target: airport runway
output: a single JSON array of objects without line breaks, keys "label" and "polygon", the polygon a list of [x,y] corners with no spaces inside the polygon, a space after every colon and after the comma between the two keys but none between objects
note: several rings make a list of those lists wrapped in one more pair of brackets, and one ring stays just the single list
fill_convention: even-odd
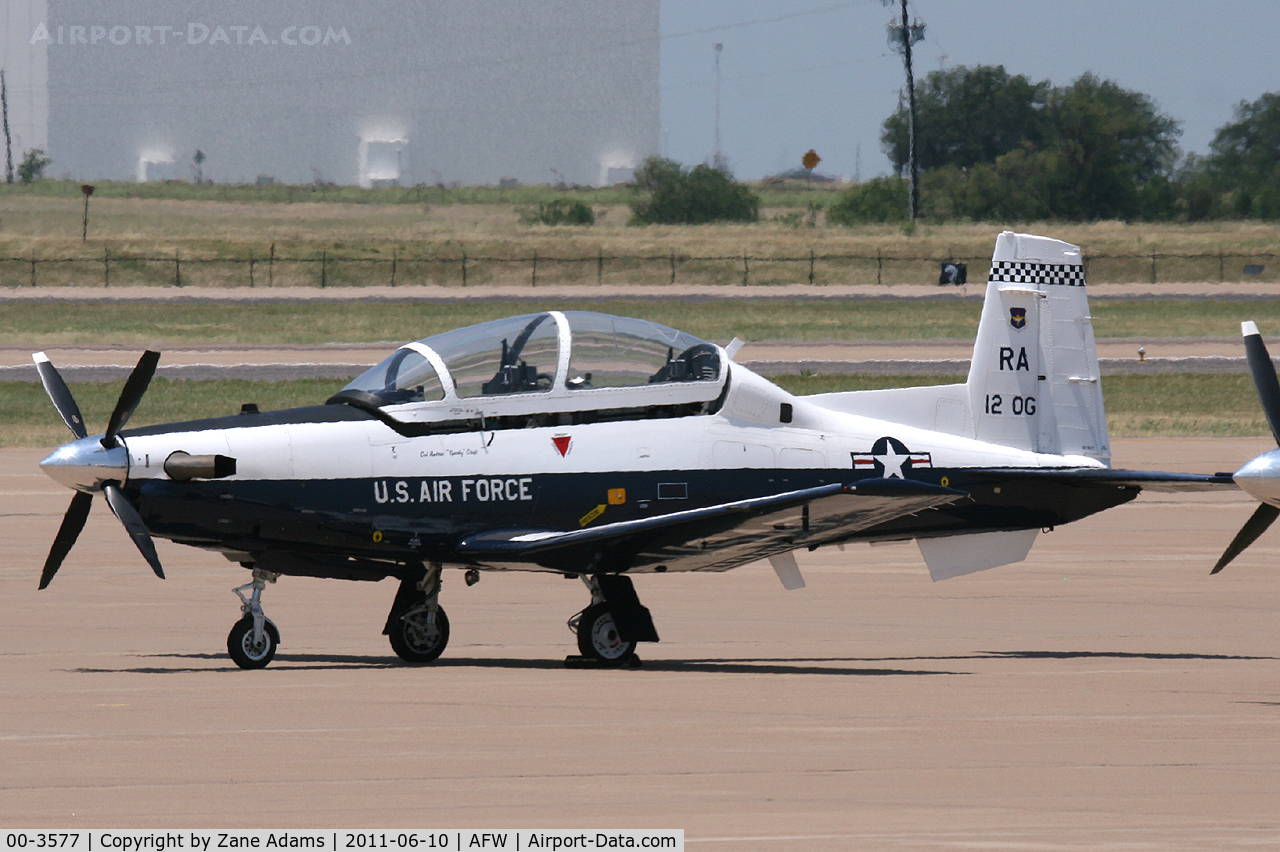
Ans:
[{"label": "airport runway", "polygon": [[[225,657],[224,636],[239,612],[231,587],[247,580],[246,572],[216,557],[159,543],[170,579],[156,581],[102,504],[50,589],[36,593],[37,573],[70,496],[36,469],[37,451],[0,450],[0,768],[0,824],[6,827],[435,827],[685,828],[688,848],[702,850],[1204,850],[1280,848],[1280,531],[1273,530],[1218,577],[1208,569],[1254,507],[1242,495],[1152,496],[1040,537],[1028,562],[932,585],[913,545],[800,553],[809,588],[785,593],[767,565],[752,565],[724,575],[641,577],[636,584],[665,641],[642,649],[644,668],[622,671],[567,670],[560,663],[573,646],[563,621],[587,602],[580,583],[545,576],[488,575],[472,589],[450,572],[442,599],[453,625],[452,643],[439,664],[418,669],[398,664],[380,631],[394,586],[283,578],[264,598],[284,637],[277,660],[266,671],[240,672]],[[1115,441],[1116,466],[1226,471],[1272,445],[1269,439]]]}]

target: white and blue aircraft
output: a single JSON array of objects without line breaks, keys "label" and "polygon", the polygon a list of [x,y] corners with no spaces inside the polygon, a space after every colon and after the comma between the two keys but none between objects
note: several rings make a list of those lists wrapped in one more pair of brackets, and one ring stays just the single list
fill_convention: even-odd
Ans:
[{"label": "white and blue aircraft", "polygon": [[[244,669],[266,666],[281,638],[261,607],[264,585],[283,575],[374,581],[395,577],[400,584],[384,628],[397,655],[416,664],[436,660],[447,644],[450,624],[439,600],[443,568],[461,568],[470,584],[484,571],[539,571],[583,579],[591,602],[572,622],[582,657],[602,666],[633,664],[636,643],[659,640],[649,612],[639,601],[631,577],[665,572],[722,571],[768,559],[787,590],[805,585],[793,551],[860,541],[915,540],[934,580],[1022,561],[1041,532],[1131,500],[1143,489],[1190,490],[1233,486],[1232,476],[1113,470],[1080,250],[1062,241],[1005,231],[997,240],[971,368],[963,384],[799,396],[788,393],[733,360],[738,342],[722,347],[647,321],[579,311],[546,311],[489,322],[407,343],[320,405],[126,429],[160,356],[146,351],[126,383],[104,434],[90,437],[65,382],[42,352],[34,355],[44,387],[75,438],[40,463],[48,475],[76,491],[42,572],[40,588],[48,586],[83,527],[95,495],[101,493],[157,575],[164,577],[152,537],[215,551],[252,572],[252,582],[237,588],[242,612],[227,640],[231,658]],[[1263,502],[1217,566],[1232,559],[1280,514],[1280,449],[1246,464],[1234,479]],[[1268,418],[1280,437],[1280,386],[1260,338],[1246,323],[1246,348]]]}]

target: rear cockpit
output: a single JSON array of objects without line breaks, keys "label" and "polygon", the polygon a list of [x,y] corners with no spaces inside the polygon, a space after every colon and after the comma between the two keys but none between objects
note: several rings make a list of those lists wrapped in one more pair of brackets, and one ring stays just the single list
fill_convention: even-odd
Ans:
[{"label": "rear cockpit", "polygon": [[437,428],[467,428],[456,421],[495,421],[486,428],[550,425],[710,413],[718,408],[727,380],[726,360],[718,346],[656,323],[586,311],[552,311],[506,318],[459,329],[406,344],[382,362],[361,375],[328,401],[364,408],[390,424],[437,424]]}]

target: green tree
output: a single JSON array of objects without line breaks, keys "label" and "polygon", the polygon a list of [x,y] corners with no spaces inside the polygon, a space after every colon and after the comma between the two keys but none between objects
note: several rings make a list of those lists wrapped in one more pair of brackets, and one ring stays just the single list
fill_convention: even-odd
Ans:
[{"label": "green tree", "polygon": [[[1161,113],[1149,97],[1087,73],[1063,88],[1010,75],[1001,67],[982,66],[930,73],[918,98],[917,145],[922,166],[922,209],[926,216],[1000,220],[1138,218],[1165,219],[1205,207],[1199,195],[1190,203],[1169,180],[1176,156],[1177,121]],[[906,116],[901,108],[886,120],[882,137],[887,152],[899,171],[906,166]]]},{"label": "green tree", "polygon": [[[917,88],[917,155],[920,166],[925,171],[946,166],[965,168],[981,163],[993,163],[997,157],[1028,144],[1037,146],[1043,141],[1046,131],[1045,107],[1050,89],[1049,81],[1034,82],[1022,75],[1009,75],[1002,66],[961,67],[930,72]],[[882,144],[896,171],[903,175],[908,164],[908,115],[904,103],[884,123],[881,138]]]},{"label": "green tree", "polygon": [[1219,192],[1231,197],[1236,215],[1271,219],[1280,217],[1280,93],[1266,93],[1253,102],[1241,102],[1235,109],[1234,121],[1219,128],[1210,146],[1211,152],[1204,162],[1204,172]]},{"label": "green tree", "polygon": [[657,156],[645,160],[635,174],[636,191],[648,194],[632,202],[633,224],[698,224],[716,221],[757,221],[759,217],[759,197],[746,186],[736,181],[723,171],[704,164],[698,165],[687,171],[674,161]]},{"label": "green tree", "polygon": [[22,183],[28,184],[40,180],[44,177],[44,170],[52,162],[50,158],[44,156],[45,152],[43,148],[34,148],[27,151],[18,169],[19,178]]},{"label": "green tree", "polygon": [[1176,156],[1176,140],[1180,130],[1178,122],[1160,112],[1150,97],[1086,73],[1068,86],[1052,90],[1049,100],[1050,134],[1044,148],[1056,154],[1054,182],[1056,193],[1055,216],[1072,219],[1131,218],[1140,213],[1140,188],[1147,180],[1170,173]]}]

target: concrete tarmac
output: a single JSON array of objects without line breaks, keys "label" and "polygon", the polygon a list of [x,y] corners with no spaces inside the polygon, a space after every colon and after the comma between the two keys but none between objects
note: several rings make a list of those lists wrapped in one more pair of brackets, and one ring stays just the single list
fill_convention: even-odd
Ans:
[{"label": "concrete tarmac", "polygon": [[[154,578],[106,507],[97,503],[79,543],[48,591],[36,592],[38,572],[70,496],[36,469],[41,451],[0,450],[0,827],[685,828],[687,848],[703,850],[1206,850],[1280,847],[1280,576],[1280,530],[1273,530],[1217,577],[1208,570],[1254,506],[1243,494],[1153,495],[1040,537],[1027,562],[933,585],[914,544],[797,554],[809,587],[786,593],[765,563],[718,575],[643,576],[636,583],[664,642],[641,647],[642,669],[614,671],[565,669],[573,643],[563,621],[587,602],[582,584],[548,576],[488,574],[472,589],[450,571],[442,598],[452,624],[452,642],[438,664],[415,668],[398,663],[380,632],[394,585],[284,578],[266,591],[265,606],[282,631],[282,650],[265,671],[241,672],[226,658],[224,637],[239,613],[231,588],[248,573],[214,555],[159,542],[169,580]],[[1229,470],[1274,445],[1268,439],[1116,440],[1116,466],[1203,471]]]}]

